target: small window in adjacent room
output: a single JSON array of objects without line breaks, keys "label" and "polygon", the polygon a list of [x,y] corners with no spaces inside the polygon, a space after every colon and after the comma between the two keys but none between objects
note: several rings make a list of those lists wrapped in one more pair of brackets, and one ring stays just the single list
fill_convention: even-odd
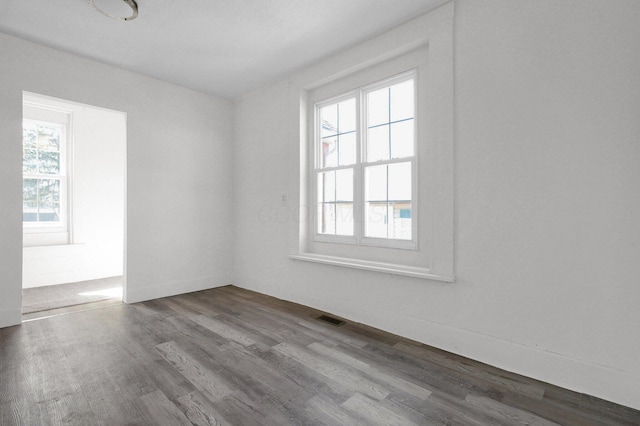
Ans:
[{"label": "small window in adjacent room", "polygon": [[413,248],[416,242],[416,224],[412,223],[411,211],[417,204],[415,186],[415,89],[416,85],[415,70],[346,93],[338,97],[319,102],[315,106],[315,182],[317,206],[316,213],[316,240],[367,245]]},{"label": "small window in adjacent room", "polygon": [[25,103],[24,109],[23,126],[23,226],[25,237],[25,245],[65,244],[69,242],[69,190],[68,155],[69,113],[51,110]]}]

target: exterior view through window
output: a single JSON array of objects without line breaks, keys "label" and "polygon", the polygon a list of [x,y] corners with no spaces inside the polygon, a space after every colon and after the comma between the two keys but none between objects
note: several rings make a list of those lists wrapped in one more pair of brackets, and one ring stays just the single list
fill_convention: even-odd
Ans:
[{"label": "exterior view through window", "polygon": [[23,125],[23,221],[25,228],[66,228],[66,201],[65,146],[66,130],[63,124],[29,120],[24,120]]},{"label": "exterior view through window", "polygon": [[411,72],[347,93],[340,97],[316,104],[316,127],[315,172],[317,209],[316,218],[316,235],[327,236],[347,237],[360,243],[377,241],[384,246],[384,240],[414,240],[413,207],[416,201],[414,196],[416,115],[415,106],[415,73]]}]

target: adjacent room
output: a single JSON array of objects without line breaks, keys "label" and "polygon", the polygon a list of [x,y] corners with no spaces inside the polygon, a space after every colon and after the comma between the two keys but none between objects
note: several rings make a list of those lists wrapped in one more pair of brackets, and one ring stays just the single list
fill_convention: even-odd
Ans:
[{"label": "adjacent room", "polygon": [[633,0],[277,0],[271,1],[5,0],[0,9],[0,424],[309,424],[640,425],[640,289],[636,271],[640,258],[640,3]]},{"label": "adjacent room", "polygon": [[86,309],[122,301],[124,230],[124,186],[126,131],[126,114],[30,93],[23,93],[23,242],[22,309],[23,319],[47,316],[52,310],[61,308]]}]

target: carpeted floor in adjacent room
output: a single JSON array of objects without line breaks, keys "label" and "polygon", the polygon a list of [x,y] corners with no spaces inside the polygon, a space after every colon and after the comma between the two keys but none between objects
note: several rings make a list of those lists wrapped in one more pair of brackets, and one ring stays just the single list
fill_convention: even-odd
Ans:
[{"label": "carpeted floor in adjacent room", "polygon": [[65,284],[23,289],[22,294],[23,299],[22,308],[23,314],[45,311],[65,307],[107,300],[122,300],[122,290],[123,276],[118,276],[94,280]]}]

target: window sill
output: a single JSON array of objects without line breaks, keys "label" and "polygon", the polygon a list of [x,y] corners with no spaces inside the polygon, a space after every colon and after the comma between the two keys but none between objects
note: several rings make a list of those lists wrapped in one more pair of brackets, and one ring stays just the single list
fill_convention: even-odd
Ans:
[{"label": "window sill", "polygon": [[62,244],[43,244],[27,245],[23,245],[23,249],[36,250],[47,250],[51,249],[66,250],[72,250],[78,247],[85,246],[85,243],[64,243]]},{"label": "window sill", "polygon": [[348,258],[330,256],[307,253],[294,254],[288,257],[293,260],[298,260],[331,265],[351,268],[371,271],[411,277],[452,283],[456,279],[453,277],[444,276],[431,273],[429,269],[404,265],[386,263]]},{"label": "window sill", "polygon": [[62,246],[70,244],[68,232],[23,232],[23,247],[57,246]]}]

